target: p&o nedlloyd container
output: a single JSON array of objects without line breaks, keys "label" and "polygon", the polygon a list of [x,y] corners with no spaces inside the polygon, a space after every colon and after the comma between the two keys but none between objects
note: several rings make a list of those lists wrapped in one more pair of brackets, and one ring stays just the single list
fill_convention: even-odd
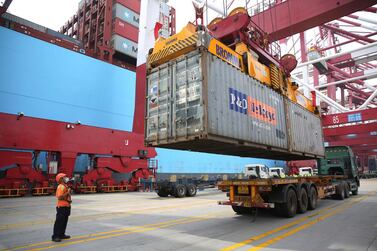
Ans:
[{"label": "p&o nedlloyd container", "polygon": [[147,88],[146,141],[148,145],[166,148],[250,157],[255,157],[287,160],[316,158],[324,156],[323,136],[319,117],[254,79],[243,73],[236,68],[210,53],[206,49],[200,48],[194,51],[151,69],[147,77]]}]

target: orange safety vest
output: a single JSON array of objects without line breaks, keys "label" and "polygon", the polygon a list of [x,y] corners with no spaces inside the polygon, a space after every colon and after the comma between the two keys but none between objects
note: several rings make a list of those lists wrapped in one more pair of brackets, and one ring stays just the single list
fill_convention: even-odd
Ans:
[{"label": "orange safety vest", "polygon": [[56,196],[58,200],[57,201],[57,207],[70,207],[71,201],[70,203],[71,199],[70,193],[67,197],[66,200],[59,200],[58,198],[63,195],[63,194],[67,192],[68,188],[68,186],[64,184],[59,184],[56,191]]}]

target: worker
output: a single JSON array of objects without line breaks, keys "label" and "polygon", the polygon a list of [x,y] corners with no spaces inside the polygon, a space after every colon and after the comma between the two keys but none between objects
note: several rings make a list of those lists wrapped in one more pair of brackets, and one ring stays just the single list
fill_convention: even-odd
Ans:
[{"label": "worker", "polygon": [[65,234],[66,229],[71,210],[71,205],[72,201],[71,198],[70,189],[67,184],[69,180],[66,174],[62,173],[58,173],[56,177],[56,182],[57,180],[58,186],[56,191],[57,203],[56,210],[57,212],[53,230],[52,241],[57,242],[61,242],[62,239],[68,239],[71,237]]}]

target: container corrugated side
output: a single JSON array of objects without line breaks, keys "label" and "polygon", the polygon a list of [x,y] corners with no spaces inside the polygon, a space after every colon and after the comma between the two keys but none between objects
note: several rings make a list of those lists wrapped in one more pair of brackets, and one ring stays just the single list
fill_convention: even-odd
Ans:
[{"label": "container corrugated side", "polygon": [[124,54],[134,58],[137,58],[138,46],[138,44],[134,42],[119,35],[116,34],[112,36],[111,43],[113,48],[117,51]]},{"label": "container corrugated side", "polygon": [[119,35],[136,43],[138,42],[138,38],[139,30],[135,27],[123,21],[118,18],[115,18],[113,21],[113,25],[114,33]]},{"label": "container corrugated side", "polygon": [[301,106],[290,101],[291,100],[286,100],[287,104],[289,121],[288,126],[290,130],[291,140],[291,151],[302,153],[308,153],[314,155],[320,156],[324,156],[324,149],[323,136],[322,125],[319,117],[310,112]]},{"label": "container corrugated side", "polygon": [[116,0],[116,2],[132,10],[137,13],[140,13],[140,9],[141,1],[139,0]]},{"label": "container corrugated side", "polygon": [[139,26],[139,14],[129,9],[118,3],[115,3],[113,6],[113,18],[118,18],[138,28]]},{"label": "container corrugated side", "polygon": [[211,134],[224,136],[230,138],[257,143],[262,145],[271,146],[283,149],[287,149],[287,137],[283,95],[279,94],[233,67],[225,63],[212,54],[206,53],[207,60],[206,67],[208,67],[207,74],[209,75],[204,76],[207,82],[208,94],[208,103],[207,107],[208,111],[208,132]]},{"label": "container corrugated side", "polygon": [[[299,143],[294,147],[295,151],[291,151],[290,145],[297,135],[290,134],[287,130],[287,120],[290,118],[286,116],[287,104],[284,97],[214,56],[204,51],[200,52],[195,51],[150,70],[147,80],[147,103],[146,142],[154,146],[221,154],[279,159],[305,159],[322,156],[320,147],[313,152],[308,148],[299,147]],[[308,112],[308,116],[316,116]]]}]

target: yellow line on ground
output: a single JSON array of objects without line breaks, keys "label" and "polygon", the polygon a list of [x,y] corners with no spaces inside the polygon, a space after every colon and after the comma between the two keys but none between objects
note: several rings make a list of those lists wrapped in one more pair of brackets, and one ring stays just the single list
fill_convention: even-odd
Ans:
[{"label": "yellow line on ground", "polygon": [[273,244],[296,233],[303,230],[308,228],[313,225],[317,224],[317,223],[326,219],[353,206],[355,204],[367,197],[365,195],[357,200],[346,204],[341,207],[334,210],[324,215],[319,217],[312,221],[306,223],[283,234],[279,236],[270,239],[256,246],[249,249],[247,250],[250,251],[256,251]]},{"label": "yellow line on ground", "polygon": [[197,219],[193,219],[179,222],[161,225],[153,227],[142,227],[142,228],[130,231],[126,231],[114,234],[100,236],[92,238],[83,239],[71,242],[67,242],[55,245],[48,246],[40,248],[32,249],[34,251],[46,250],[47,249],[62,247],[83,243],[99,240],[117,237],[132,234],[145,232],[155,230],[172,226],[177,225],[190,223],[211,219],[211,217],[205,218],[207,217],[202,217],[204,218]]},{"label": "yellow line on ground", "polygon": [[[127,228],[94,234],[87,237],[91,238],[85,238],[72,241],[69,241],[61,243],[48,246],[41,247],[30,249],[36,251],[43,250],[60,247],[89,242],[104,239],[116,237],[131,234],[145,232],[149,231],[168,227],[176,225],[191,223],[214,218],[217,214],[222,214],[225,212],[218,212],[220,213],[207,214],[198,216],[188,217],[180,219],[157,223],[138,226]],[[29,248],[32,246],[30,245],[22,248]],[[51,242],[47,242],[47,244],[51,244]],[[14,248],[9,250],[15,250]]]},{"label": "yellow line on ground", "polygon": [[329,210],[337,207],[342,205],[349,204],[347,203],[342,203],[334,205],[333,205],[326,208],[320,210],[307,216],[302,217],[296,220],[268,231],[263,233],[256,236],[252,236],[252,237],[248,239],[230,246],[225,248],[221,249],[221,251],[230,251],[241,247],[264,238],[271,235],[286,229],[290,228],[299,224],[314,217],[318,216],[323,213]]},{"label": "yellow line on ground", "polygon": [[[71,216],[70,218],[70,222],[76,222],[85,221],[102,218],[108,218],[106,217],[115,218],[116,216],[123,217],[129,215],[134,215],[141,214],[141,212],[155,212],[179,209],[191,208],[193,207],[205,205],[214,203],[211,201],[204,201],[206,202],[190,203],[188,207],[187,201],[186,203],[175,204],[167,206],[159,207],[154,207],[142,209],[126,211],[124,212],[115,212],[100,214],[89,215]],[[32,221],[17,223],[0,225],[0,231],[3,231],[18,228],[38,225],[49,224],[53,224],[55,219],[49,219],[47,220],[40,220]]]},{"label": "yellow line on ground", "polygon": [[[84,240],[79,240],[80,242],[84,242],[85,241],[85,238],[89,239],[93,239],[93,237],[101,236],[105,235],[106,236],[118,233],[130,232],[131,233],[135,231],[135,230],[147,228],[159,228],[162,226],[169,224],[183,224],[194,219],[196,221],[205,219],[209,219],[215,215],[219,214],[224,212],[219,212],[219,213],[199,215],[200,216],[194,216],[177,219],[161,222],[137,226],[123,228],[107,231],[94,233],[92,234],[81,235],[72,237],[70,240],[64,241],[66,242],[62,244],[72,243],[72,240],[83,239],[84,239]],[[14,247],[10,249],[5,249],[8,250],[17,250],[30,248],[44,245],[53,243],[50,241],[44,241],[46,242],[42,242],[26,245]],[[75,244],[77,241],[74,241]]]}]

